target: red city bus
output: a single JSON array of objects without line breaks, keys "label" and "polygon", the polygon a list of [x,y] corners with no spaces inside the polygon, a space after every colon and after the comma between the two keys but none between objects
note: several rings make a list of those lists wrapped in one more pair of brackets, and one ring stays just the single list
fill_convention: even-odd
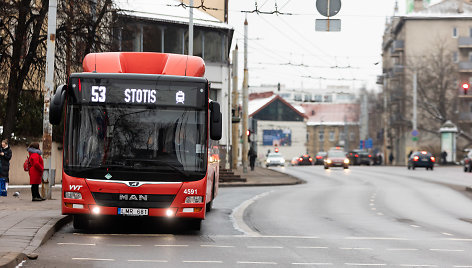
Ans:
[{"label": "red city bus", "polygon": [[192,228],[199,229],[207,211],[211,209],[213,200],[217,194],[219,173],[217,152],[213,149],[211,140],[219,140],[222,134],[220,105],[209,99],[209,82],[203,76],[205,69],[204,61],[198,57],[163,53],[110,52],[88,54],[83,61],[84,72],[71,74],[67,84],[58,87],[50,106],[50,123],[56,125],[60,123],[65,105],[62,190],[62,215],[73,215],[74,229],[86,229],[94,216],[102,215],[171,217],[184,218],[191,222]]}]

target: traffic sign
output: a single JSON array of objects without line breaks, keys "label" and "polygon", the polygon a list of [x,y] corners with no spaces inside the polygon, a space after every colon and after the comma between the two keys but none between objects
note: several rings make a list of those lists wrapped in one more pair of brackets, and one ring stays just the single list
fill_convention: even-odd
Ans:
[{"label": "traffic sign", "polygon": [[316,3],[316,7],[319,13],[324,16],[328,17],[335,16],[339,11],[341,7],[341,0],[317,0]]},{"label": "traffic sign", "polygon": [[414,142],[418,141],[418,137],[414,136],[413,138],[412,136],[412,141],[416,141]]},{"label": "traffic sign", "polygon": [[416,129],[411,132],[411,133],[413,137],[417,137],[419,133],[418,130],[417,131]]},{"label": "traffic sign", "polygon": [[337,19],[316,19],[315,24],[315,31],[324,31],[331,32],[335,31],[337,32],[341,31],[341,20]]}]

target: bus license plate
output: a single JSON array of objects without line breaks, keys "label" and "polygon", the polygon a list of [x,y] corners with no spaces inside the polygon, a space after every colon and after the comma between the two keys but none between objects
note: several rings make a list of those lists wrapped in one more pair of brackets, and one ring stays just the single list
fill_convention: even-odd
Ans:
[{"label": "bus license plate", "polygon": [[118,208],[118,213],[119,215],[134,216],[147,216],[148,214],[148,209],[132,208]]}]

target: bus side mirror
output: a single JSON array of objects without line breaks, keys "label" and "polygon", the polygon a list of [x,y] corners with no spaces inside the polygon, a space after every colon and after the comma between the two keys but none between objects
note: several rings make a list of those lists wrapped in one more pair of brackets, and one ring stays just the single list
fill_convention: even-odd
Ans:
[{"label": "bus side mirror", "polygon": [[59,125],[61,121],[62,117],[62,113],[64,105],[66,94],[67,85],[63,84],[65,85],[60,85],[57,89],[50,103],[50,107],[49,122],[53,125]]},{"label": "bus side mirror", "polygon": [[212,101],[209,106],[210,108],[210,138],[213,140],[220,140],[222,136],[222,115],[220,111],[220,106],[218,102],[216,102]]}]

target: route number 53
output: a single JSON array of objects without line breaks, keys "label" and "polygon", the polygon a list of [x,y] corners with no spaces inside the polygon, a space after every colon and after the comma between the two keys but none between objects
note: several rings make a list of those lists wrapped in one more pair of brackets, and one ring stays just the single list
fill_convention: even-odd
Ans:
[{"label": "route number 53", "polygon": [[91,102],[105,102],[106,98],[106,87],[104,86],[92,86],[91,93]]}]

